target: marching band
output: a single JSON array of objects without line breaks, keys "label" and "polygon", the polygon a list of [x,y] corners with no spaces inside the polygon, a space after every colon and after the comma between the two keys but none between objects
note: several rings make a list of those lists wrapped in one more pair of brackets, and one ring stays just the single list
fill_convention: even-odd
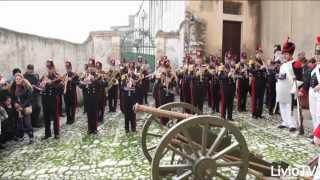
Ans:
[{"label": "marching band", "polygon": [[[176,96],[180,95],[180,101],[191,104],[203,111],[206,100],[213,113],[220,113],[221,118],[232,121],[235,98],[238,112],[247,112],[248,96],[250,99],[252,118],[263,118],[263,106],[266,105],[269,114],[280,113],[282,121],[278,128],[289,128],[290,133],[296,131],[302,123],[295,119],[293,115],[293,109],[294,105],[301,107],[309,106],[313,124],[313,131],[319,132],[320,115],[316,112],[320,110],[319,86],[320,78],[320,38],[318,36],[315,47],[315,57],[307,61],[304,53],[299,53],[298,58],[294,59],[295,44],[288,38],[281,49],[280,45],[274,45],[274,58],[269,60],[264,59],[261,46],[257,47],[254,58],[248,56],[246,52],[241,52],[238,63],[236,56],[229,50],[225,55],[223,63],[217,56],[211,55],[206,59],[200,50],[194,55],[186,54],[179,68],[173,69],[172,65],[167,56],[163,56],[157,63],[155,72],[151,74],[147,64],[142,57],[138,57],[136,62],[132,61],[126,63],[116,64],[115,58],[109,61],[109,70],[103,70],[102,63],[91,57],[86,65],[83,73],[77,73],[73,71],[71,62],[65,59],[65,74],[57,73],[53,60],[49,59],[46,63],[47,73],[40,78],[34,71],[33,65],[28,65],[26,74],[22,75],[20,69],[15,69],[13,77],[7,80],[0,75],[1,97],[1,107],[6,110],[9,116],[28,122],[25,129],[30,138],[30,143],[33,143],[33,135],[32,126],[36,126],[41,108],[37,101],[37,96],[41,95],[45,132],[43,139],[51,138],[53,129],[54,138],[59,138],[60,132],[61,100],[64,100],[67,124],[73,124],[76,120],[76,110],[78,103],[77,87],[81,88],[84,105],[84,112],[87,116],[88,124],[88,134],[98,134],[98,125],[104,121],[105,110],[108,101],[109,112],[116,112],[119,98],[120,102],[120,110],[124,115],[126,132],[136,132],[136,116],[132,108],[135,103],[148,104],[148,93],[152,83],[152,94],[156,107],[175,101]],[[161,117],[161,123],[166,124],[169,120]],[[319,133],[315,133],[315,143],[317,139]]]}]

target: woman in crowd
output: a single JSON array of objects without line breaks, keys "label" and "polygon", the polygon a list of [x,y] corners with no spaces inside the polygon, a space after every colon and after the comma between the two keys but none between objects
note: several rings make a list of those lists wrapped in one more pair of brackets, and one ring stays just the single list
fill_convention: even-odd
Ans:
[{"label": "woman in crowd", "polygon": [[25,132],[26,133],[27,133],[29,137],[29,142],[32,143],[34,142],[34,138],[32,124],[31,124],[32,102],[32,95],[33,89],[31,85],[28,80],[24,79],[23,75],[19,73],[18,72],[15,76],[15,80],[13,82],[11,86],[10,91],[12,98],[12,102],[16,111],[18,115],[17,121],[18,135],[19,137],[23,137]]}]

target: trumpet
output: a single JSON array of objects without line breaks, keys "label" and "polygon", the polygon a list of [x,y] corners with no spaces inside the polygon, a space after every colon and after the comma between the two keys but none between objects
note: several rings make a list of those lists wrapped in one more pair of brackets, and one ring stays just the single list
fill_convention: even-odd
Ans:
[{"label": "trumpet", "polygon": [[40,88],[44,88],[47,84],[52,84],[56,83],[60,81],[64,81],[65,77],[66,76],[62,76],[56,73],[55,76],[56,74],[56,78],[53,80],[49,79],[48,75],[44,75],[42,79],[41,80],[40,84]]},{"label": "trumpet", "polygon": [[68,82],[78,76],[79,77],[78,73],[73,73],[75,74],[70,77],[69,78],[67,74],[65,74],[63,75],[64,79],[63,81],[64,87],[64,94],[66,94],[67,90],[67,88]]}]

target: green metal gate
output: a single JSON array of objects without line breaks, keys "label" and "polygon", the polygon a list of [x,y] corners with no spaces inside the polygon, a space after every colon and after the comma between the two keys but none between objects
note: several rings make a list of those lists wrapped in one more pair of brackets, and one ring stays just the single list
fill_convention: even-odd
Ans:
[{"label": "green metal gate", "polygon": [[149,64],[150,70],[151,71],[153,72],[155,68],[155,47],[153,38],[151,36],[149,31],[143,30],[141,30],[144,28],[142,28],[138,30],[135,30],[127,31],[121,34],[120,46],[121,50],[121,59],[127,61],[136,61],[136,60],[140,55]]}]

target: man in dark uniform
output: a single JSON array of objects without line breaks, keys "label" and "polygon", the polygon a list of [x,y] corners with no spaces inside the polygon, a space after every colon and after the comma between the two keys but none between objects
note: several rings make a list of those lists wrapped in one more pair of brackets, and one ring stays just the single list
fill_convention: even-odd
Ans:
[{"label": "man in dark uniform", "polygon": [[66,72],[64,80],[64,95],[65,109],[67,117],[67,124],[73,124],[75,120],[75,115],[77,104],[77,93],[76,88],[79,81],[79,78],[77,74],[73,72],[72,71],[72,65],[70,61],[66,61],[65,64],[65,68],[67,72]]},{"label": "man in dark uniform", "polygon": [[221,94],[221,109],[220,114],[221,112],[221,118],[226,119],[232,121],[233,119],[232,120],[233,103],[236,89],[235,78],[235,69],[231,68],[230,69],[229,71],[224,69],[224,67],[223,65],[219,67],[219,79]]},{"label": "man in dark uniform", "polygon": [[190,103],[191,105],[192,97],[191,92],[191,87],[192,77],[190,69],[192,62],[193,64],[192,59],[190,55],[186,55],[185,59],[186,59],[183,72],[182,71],[180,82],[180,96],[182,96],[181,101],[183,102]]},{"label": "man in dark uniform", "polygon": [[220,87],[218,75],[218,69],[220,65],[220,64],[218,61],[218,60],[217,56],[210,55],[209,60],[209,72],[211,77],[210,78],[210,88],[209,86],[211,93],[211,99],[212,100],[208,101],[209,106],[211,101],[212,114],[213,113],[219,113],[220,111]]},{"label": "man in dark uniform", "polygon": [[279,72],[279,67],[275,64],[278,63],[274,61],[270,61],[269,63],[268,61],[268,66],[266,69],[267,76],[266,89],[266,104],[270,115],[272,115],[276,102],[276,74],[280,73]]},{"label": "man in dark uniform", "polygon": [[28,80],[31,84],[33,86],[33,90],[32,107],[31,122],[33,127],[40,127],[44,124],[42,123],[39,117],[41,109],[40,102],[40,95],[39,97],[40,92],[39,89],[36,88],[39,84],[40,83],[39,78],[40,80],[39,74],[38,74],[34,72],[34,67],[32,64],[28,64],[30,65],[27,65],[27,70],[25,74],[24,73],[24,78]]},{"label": "man in dark uniform", "polygon": [[149,68],[148,64],[144,61],[142,61],[141,69],[140,74],[141,72],[142,81],[141,79],[142,83],[142,98],[145,104],[148,104],[148,94],[150,87],[149,69]]},{"label": "man in dark uniform", "polygon": [[[160,93],[159,95],[160,105],[163,105],[174,101],[175,93],[175,89],[177,85],[177,81],[176,83],[177,78],[175,74],[171,69],[169,58],[164,61],[164,67],[165,69],[166,70],[161,73],[159,89]],[[160,118],[161,123],[165,125],[170,120],[167,118]]]},{"label": "man in dark uniform", "polygon": [[[138,78],[135,74],[134,71],[134,66],[132,62],[130,62],[128,66],[128,71],[127,73],[122,75],[121,80],[121,86],[120,88],[122,92],[121,95],[121,102],[123,106],[122,111],[124,113],[125,119],[125,129],[126,133],[129,133],[131,129],[132,132],[136,132],[136,115],[133,109],[134,104],[137,102],[136,91],[136,85]],[[129,123],[131,127],[130,129],[129,127]]]},{"label": "man in dark uniform", "polygon": [[139,80],[136,85],[136,90],[137,100],[139,104],[143,104],[143,86],[142,81],[143,77],[142,70],[142,58],[140,55],[137,59],[137,61],[135,65],[135,71],[134,71],[136,75],[137,75]]},{"label": "man in dark uniform", "polygon": [[53,61],[50,58],[47,62],[47,64],[48,74],[45,75],[41,78],[40,83],[40,87],[43,88],[42,93],[41,91],[42,99],[42,104],[44,117],[45,127],[45,135],[42,139],[47,139],[52,136],[51,135],[51,121],[53,121],[54,131],[54,135],[55,139],[59,139],[60,122],[59,115],[60,117],[59,111],[60,107],[59,106],[59,99],[60,101],[59,94],[63,89],[63,85],[61,83],[61,76],[56,73],[55,68]]},{"label": "man in dark uniform", "polygon": [[244,51],[243,53],[242,51],[240,61],[236,66],[237,66],[236,71],[238,72],[236,72],[238,76],[237,81],[237,98],[238,110],[239,112],[246,111],[247,96],[249,89],[249,79],[248,70],[248,66],[246,63],[247,59],[247,55]]},{"label": "man in dark uniform", "polygon": [[110,63],[110,67],[109,74],[116,77],[111,77],[114,79],[110,80],[113,82],[108,82],[112,84],[109,84],[109,88],[110,87],[108,91],[108,99],[109,111],[112,112],[116,112],[118,96],[119,86],[118,79],[118,71],[116,69],[115,64],[115,60],[113,59],[111,59]]},{"label": "man in dark uniform", "polygon": [[[100,98],[98,100],[98,110],[99,108],[98,117],[99,122],[103,122],[104,118],[104,115],[106,104],[107,99],[106,94],[106,89],[102,87],[103,88],[99,88],[100,92]],[[98,61],[96,61],[96,70],[100,80],[103,81],[107,80],[106,79],[106,77],[104,77],[106,73],[106,72],[102,70],[102,63]]]},{"label": "man in dark uniform", "polygon": [[203,106],[205,98],[207,94],[207,90],[209,85],[210,76],[208,70],[206,70],[206,66],[205,68],[202,64],[200,64],[196,66],[196,73],[194,77],[193,78],[194,92],[193,90],[194,103],[195,107],[199,108],[199,110],[203,111]]},{"label": "man in dark uniform", "polygon": [[86,93],[85,93],[87,97],[85,99],[86,110],[88,122],[88,134],[97,134],[98,130],[97,131],[98,123],[98,118],[99,118],[98,114],[100,110],[99,103],[100,98],[101,100],[101,90],[104,89],[107,84],[107,82],[100,78],[98,76],[96,72],[96,68],[95,60],[91,58],[89,59],[88,68],[88,73],[79,84],[79,87],[83,89]]},{"label": "man in dark uniform", "polygon": [[[88,64],[85,64],[84,67],[84,71],[81,75],[80,79],[78,80],[83,81],[85,77],[89,74],[88,68]],[[84,102],[86,102],[87,95],[86,94],[86,90],[84,89],[82,89],[83,101],[84,111],[83,110],[84,115],[86,112],[86,108],[87,110],[86,104]]]},{"label": "man in dark uniform", "polygon": [[264,64],[262,57],[263,52],[260,46],[258,46],[256,50],[256,59],[255,61],[256,63],[252,65],[249,69],[249,73],[251,76],[251,96],[252,116],[254,118],[262,118],[263,106],[264,95],[265,91],[266,81],[266,70],[263,64]]}]

